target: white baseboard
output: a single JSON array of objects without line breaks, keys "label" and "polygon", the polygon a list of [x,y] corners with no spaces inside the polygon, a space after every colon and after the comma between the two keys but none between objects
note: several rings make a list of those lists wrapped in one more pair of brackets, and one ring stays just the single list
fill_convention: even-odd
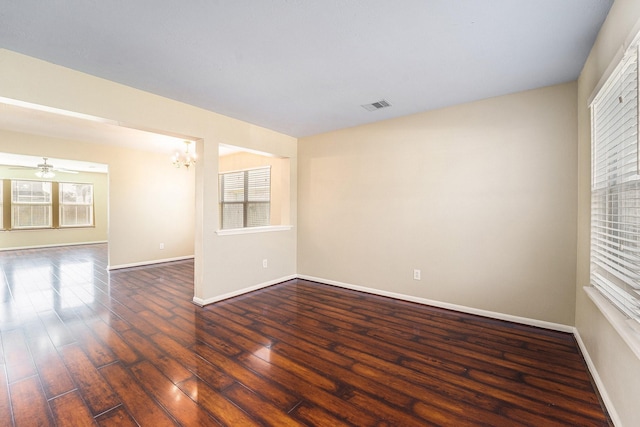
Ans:
[{"label": "white baseboard", "polygon": [[597,389],[608,412],[611,419],[615,426],[621,426],[622,424],[618,415],[608,394],[583,341],[577,329],[572,326],[511,315],[453,304],[402,294],[396,293],[325,279],[304,275],[297,275],[298,278],[321,283],[393,298],[452,310],[502,320],[563,332],[572,333],[576,339],[577,343],[595,383]]},{"label": "white baseboard", "polygon": [[574,335],[583,356],[600,395],[611,419],[615,426],[621,426],[622,423],[608,394],[605,387],[591,358],[586,346],[581,337],[577,328],[574,328]]},{"label": "white baseboard", "polygon": [[210,304],[247,293],[296,278],[373,294],[456,311],[496,319],[557,331],[570,333],[574,335],[605,406],[615,426],[620,426],[621,422],[618,416],[594,365],[577,329],[572,326],[512,315],[453,304],[402,294],[380,290],[312,276],[297,274],[276,279],[229,293],[206,299],[193,298],[193,303],[200,306],[204,306]]},{"label": "white baseboard", "polygon": [[199,306],[203,306],[248,293],[257,290],[280,283],[297,278],[297,275],[291,275],[287,276],[265,282],[252,286],[235,291],[217,296],[205,299],[203,299],[196,297],[193,298],[193,303]]},{"label": "white baseboard", "polygon": [[572,326],[522,317],[496,312],[422,298],[409,295],[385,291],[373,288],[365,287],[332,280],[305,275],[295,274],[252,286],[228,293],[205,299],[194,297],[193,301],[196,305],[203,306],[244,294],[276,284],[297,278],[358,291],[374,294],[417,303],[485,317],[508,321],[521,324],[569,333],[574,333],[575,328]]},{"label": "white baseboard", "polygon": [[573,333],[575,328],[572,326],[522,317],[464,306],[460,305],[447,303],[423,298],[371,288],[305,275],[297,275],[298,278],[321,283],[373,294],[417,303],[456,311],[476,315],[532,326],[564,332]]},{"label": "white baseboard", "polygon": [[190,259],[194,259],[193,254],[188,256],[184,256],[154,260],[145,261],[133,263],[115,265],[111,265],[107,267],[108,271],[127,268],[144,266],[170,262],[185,260]]},{"label": "white baseboard", "polygon": [[0,251],[27,250],[28,249],[40,249],[60,247],[67,246],[76,246],[98,244],[105,244],[109,242],[105,241],[92,241],[90,242],[81,242],[61,243],[42,245],[26,246],[16,247],[0,248]]}]

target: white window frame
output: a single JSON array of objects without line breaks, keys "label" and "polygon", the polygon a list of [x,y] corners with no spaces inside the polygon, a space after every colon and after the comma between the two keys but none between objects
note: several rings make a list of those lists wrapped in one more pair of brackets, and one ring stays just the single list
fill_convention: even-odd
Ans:
[{"label": "white window frame", "polygon": [[[222,172],[219,175],[219,202],[220,230],[252,229],[266,227],[270,227],[271,191],[271,166],[263,166],[255,168]],[[227,227],[225,223],[224,211],[225,205],[235,205],[242,206],[242,226],[231,227]],[[225,182],[225,178],[234,175],[242,175],[242,188],[237,188],[237,197],[230,196],[227,201],[225,194],[227,194]],[[265,222],[256,224],[251,224],[249,218],[252,205],[266,205],[267,218]],[[267,185],[253,185],[250,176],[251,172],[266,172],[268,177],[268,181]],[[267,192],[257,190],[267,187]],[[252,193],[257,195],[252,198]]]},{"label": "white window frame", "polygon": [[[52,228],[53,214],[53,191],[52,182],[48,181],[24,180],[11,180],[11,228],[17,230]],[[16,191],[16,185],[21,185],[18,183],[38,183],[43,184],[43,187],[47,187],[48,183],[49,195],[49,200],[44,202],[32,202],[16,201],[14,192]],[[47,224],[43,225],[42,224],[36,225],[23,226],[19,225],[16,216],[16,208],[24,207],[28,206],[32,208],[40,206],[44,206],[48,207]]]},{"label": "white window frame", "polygon": [[[59,228],[69,228],[94,227],[94,185],[91,183],[60,182],[58,187],[59,207]],[[79,201],[73,202],[65,202],[64,199],[65,186],[79,186],[77,185],[88,186],[91,188],[90,202],[83,202]],[[81,224],[76,223],[72,224],[65,224],[65,216],[63,212],[66,206],[72,206],[76,207],[76,218],[77,216],[77,210],[82,207],[89,209],[88,214],[89,222]]]},{"label": "white window frame", "polygon": [[590,283],[596,289],[623,314],[636,322],[640,322],[640,176],[639,172],[640,94],[640,76],[638,39],[636,39],[598,92],[591,104],[592,147],[591,226],[591,266]]}]

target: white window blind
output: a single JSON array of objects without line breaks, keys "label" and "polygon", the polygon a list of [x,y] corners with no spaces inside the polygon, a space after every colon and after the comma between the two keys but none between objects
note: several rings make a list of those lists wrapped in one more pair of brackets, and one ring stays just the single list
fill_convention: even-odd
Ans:
[{"label": "white window blind", "polygon": [[37,228],[47,228],[52,226],[52,186],[51,182],[32,181],[12,181],[12,196],[11,200],[12,206],[12,228],[16,229]]},{"label": "white window blind", "polygon": [[630,317],[640,321],[640,177],[638,173],[638,109],[638,82],[639,78],[638,61],[638,47],[635,43],[601,89],[591,105],[592,123],[592,178],[591,235],[591,283],[618,308]]},{"label": "white window blind", "polygon": [[93,184],[75,183],[60,183],[59,187],[60,227],[86,227],[93,226]]},{"label": "white window blind", "polygon": [[219,175],[220,192],[220,207],[221,229],[229,229],[270,225],[271,167],[266,167],[225,173]]}]

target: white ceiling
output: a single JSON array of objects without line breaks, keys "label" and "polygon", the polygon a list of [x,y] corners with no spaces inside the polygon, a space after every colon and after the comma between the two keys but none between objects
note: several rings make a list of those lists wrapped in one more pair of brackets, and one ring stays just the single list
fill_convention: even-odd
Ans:
[{"label": "white ceiling", "polygon": [[14,102],[0,97],[0,129],[6,129],[19,132],[104,144],[112,144],[140,150],[170,153],[184,149],[184,139],[125,127],[99,118],[73,114],[59,110],[23,103],[17,106]]},{"label": "white ceiling", "polygon": [[[0,9],[0,46],[21,53],[299,137],[506,94],[576,80],[613,0],[315,0],[208,0],[181,2],[173,0],[99,1],[74,0],[56,1],[26,0],[4,0]],[[393,107],[369,113],[360,105],[386,99]]]}]

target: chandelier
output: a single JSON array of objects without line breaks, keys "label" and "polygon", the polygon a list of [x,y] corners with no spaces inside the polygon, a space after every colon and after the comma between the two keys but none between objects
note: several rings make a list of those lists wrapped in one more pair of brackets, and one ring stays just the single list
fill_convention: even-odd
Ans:
[{"label": "chandelier", "polygon": [[177,151],[172,157],[172,164],[177,168],[184,167],[187,169],[191,166],[195,164],[196,160],[196,156],[195,152],[191,153],[190,148],[192,141],[184,141],[185,145],[184,152]]}]

